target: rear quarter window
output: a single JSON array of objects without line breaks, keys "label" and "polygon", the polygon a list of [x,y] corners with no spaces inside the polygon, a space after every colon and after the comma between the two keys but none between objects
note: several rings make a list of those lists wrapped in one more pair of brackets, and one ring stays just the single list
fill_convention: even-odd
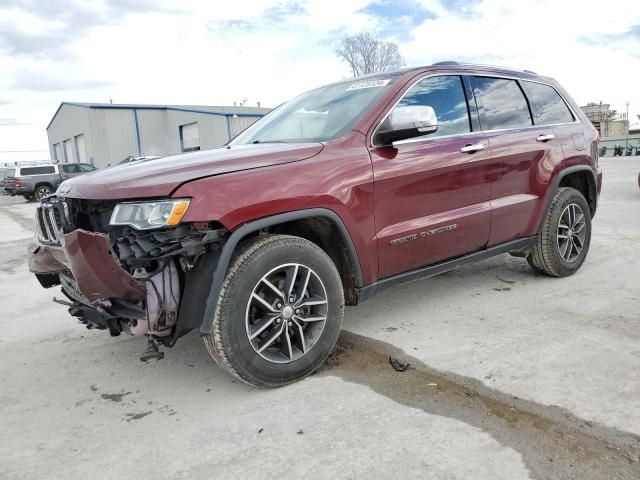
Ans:
[{"label": "rear quarter window", "polygon": [[472,77],[474,94],[477,101],[483,130],[492,130],[527,127],[533,124],[526,97],[515,80],[489,77]]},{"label": "rear quarter window", "polygon": [[41,166],[39,167],[24,167],[20,169],[20,175],[23,176],[33,175],[54,174],[55,172],[55,166]]},{"label": "rear quarter window", "polygon": [[523,85],[529,99],[533,113],[534,121],[536,125],[568,123],[575,121],[573,115],[564,101],[555,89],[551,86],[534,82],[524,81]]}]

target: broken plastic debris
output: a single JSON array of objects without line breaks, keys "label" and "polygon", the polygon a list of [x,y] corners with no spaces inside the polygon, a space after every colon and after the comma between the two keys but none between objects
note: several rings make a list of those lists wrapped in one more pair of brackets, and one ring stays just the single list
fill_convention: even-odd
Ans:
[{"label": "broken plastic debris", "polygon": [[394,369],[395,370],[399,372],[403,372],[407,370],[411,364],[407,363],[403,363],[398,360],[394,359],[390,356],[389,358],[389,362]]}]

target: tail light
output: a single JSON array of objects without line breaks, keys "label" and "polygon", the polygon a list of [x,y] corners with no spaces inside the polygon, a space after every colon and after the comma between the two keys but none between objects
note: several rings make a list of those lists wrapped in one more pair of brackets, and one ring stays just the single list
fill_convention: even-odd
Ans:
[{"label": "tail light", "polygon": [[21,185],[21,180],[19,178],[15,178],[15,186],[18,187]]}]

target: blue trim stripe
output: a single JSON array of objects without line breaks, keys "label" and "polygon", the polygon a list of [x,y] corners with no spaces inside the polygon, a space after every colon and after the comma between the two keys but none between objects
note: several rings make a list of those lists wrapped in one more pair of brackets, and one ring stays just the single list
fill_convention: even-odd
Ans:
[{"label": "blue trim stripe", "polygon": [[260,118],[267,114],[266,113],[254,112],[256,113],[240,112],[233,112],[211,111],[197,109],[193,109],[171,106],[166,106],[160,105],[156,106],[152,105],[124,104],[91,104],[71,102],[62,102],[54,114],[46,128],[48,130],[59,112],[64,105],[68,105],[86,108],[105,109],[119,109],[148,110],[167,110],[220,116],[231,117],[235,115],[239,117],[249,117]]},{"label": "blue trim stripe", "polygon": [[226,117],[227,133],[228,137],[228,141],[230,141],[232,137],[231,118],[233,117],[227,116]]},{"label": "blue trim stripe", "polygon": [[138,120],[137,109],[133,109],[134,118],[137,142],[138,156],[142,156],[141,141],[139,126]]}]

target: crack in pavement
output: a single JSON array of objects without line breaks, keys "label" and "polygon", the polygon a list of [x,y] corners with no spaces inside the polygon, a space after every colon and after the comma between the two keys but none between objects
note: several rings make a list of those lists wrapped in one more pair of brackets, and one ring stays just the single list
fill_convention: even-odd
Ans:
[{"label": "crack in pavement", "polygon": [[[338,345],[319,374],[336,376],[348,382],[367,386],[377,393],[405,406],[419,409],[430,414],[456,419],[488,433],[500,443],[519,452],[533,477],[540,479],[640,479],[640,436],[618,430],[578,418],[566,410],[556,406],[546,406],[494,390],[474,379],[437,371],[389,344],[348,332],[342,331]],[[411,364],[411,368],[403,372],[396,372],[389,363],[389,356]]]}]

